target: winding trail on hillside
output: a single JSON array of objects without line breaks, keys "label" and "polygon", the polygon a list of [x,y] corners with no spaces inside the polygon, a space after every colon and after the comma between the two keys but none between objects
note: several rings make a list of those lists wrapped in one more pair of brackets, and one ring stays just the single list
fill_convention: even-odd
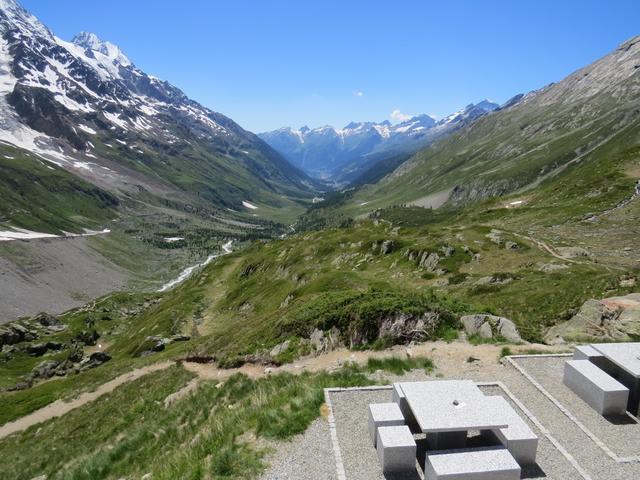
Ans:
[{"label": "winding trail on hillside", "polygon": [[91,402],[112,391],[123,384],[130,382],[150,373],[163,370],[175,364],[173,361],[165,361],[136,369],[121,375],[101,385],[93,391],[84,393],[69,402],[58,400],[30,414],[13,421],[0,426],[0,440],[14,433],[25,430],[32,426],[63,415],[75,409]]},{"label": "winding trail on hillside", "polygon": [[[335,350],[315,356],[302,358],[298,361],[277,367],[267,367],[251,364],[246,364],[238,368],[228,369],[219,368],[215,363],[201,363],[182,361],[164,361],[136,369],[121,375],[101,385],[93,391],[80,394],[77,398],[69,401],[58,400],[30,414],[0,426],[0,441],[13,433],[21,432],[35,425],[61,416],[75,409],[90,403],[121,386],[151,373],[164,370],[178,363],[197,377],[165,399],[164,403],[166,407],[196,390],[200,381],[214,381],[223,382],[234,374],[241,373],[253,379],[257,379],[283,372],[298,374],[305,372],[336,371],[349,362],[364,364],[371,358],[400,357],[430,357],[436,365],[436,371],[446,376],[463,376],[468,372],[495,368],[498,364],[498,359],[503,345],[488,344],[472,345],[463,340],[448,343],[443,341],[427,342],[410,347],[404,346],[397,346],[381,351],[352,351],[344,348]],[[529,349],[550,353],[565,351],[567,347],[532,344],[511,347],[514,353]]]},{"label": "winding trail on hillside", "polygon": [[565,261],[572,263],[584,263],[568,257],[563,256],[556,251],[550,246],[542,240],[534,238],[533,237],[513,232],[513,234],[519,237],[523,238],[532,242],[538,246],[538,248],[548,253],[554,257],[559,259]]}]

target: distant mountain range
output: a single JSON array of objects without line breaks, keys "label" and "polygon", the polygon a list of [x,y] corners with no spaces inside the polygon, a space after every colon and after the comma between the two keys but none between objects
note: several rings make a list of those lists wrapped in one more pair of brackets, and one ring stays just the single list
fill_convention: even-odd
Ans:
[{"label": "distant mountain range", "polygon": [[305,126],[297,130],[287,127],[257,135],[265,141],[292,163],[313,177],[342,183],[352,181],[379,161],[401,154],[413,153],[448,134],[499,108],[499,105],[488,100],[484,100],[476,104],[472,104],[440,120],[436,120],[428,115],[420,115],[398,124],[393,125],[389,121],[377,122],[353,122],[340,129],[328,126],[311,129]]},{"label": "distant mountain range", "polygon": [[[119,198],[144,199],[145,203],[164,205],[171,203],[176,209],[202,209],[212,212],[242,212],[260,217],[261,209],[247,210],[243,202],[275,208],[288,206],[313,196],[314,182],[255,135],[245,130],[230,119],[195,102],[174,86],[142,71],[114,44],[100,39],[93,33],[80,33],[70,42],[58,38],[50,30],[13,0],[0,0],[0,150],[12,147],[19,149],[0,156],[0,170],[11,160],[11,179],[1,176],[0,187],[15,191],[7,182],[23,182],[28,172],[44,162],[48,168],[62,169],[59,173],[78,190],[87,189],[75,179],[81,179]],[[0,224],[19,226],[24,218],[42,214],[23,202],[19,205],[5,204],[0,207]],[[44,189],[42,194],[56,189],[52,186]],[[20,157],[20,164],[15,164],[15,156]]]}]

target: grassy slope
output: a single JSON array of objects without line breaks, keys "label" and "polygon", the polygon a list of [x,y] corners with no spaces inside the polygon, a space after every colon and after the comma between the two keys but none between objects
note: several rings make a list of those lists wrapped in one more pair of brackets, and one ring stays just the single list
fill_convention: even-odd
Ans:
[{"label": "grassy slope", "polygon": [[[39,385],[28,391],[2,395],[18,410],[7,409],[7,415],[14,416],[51,401],[57,395],[73,392],[147,362],[192,351],[231,361],[238,355],[267,349],[284,340],[308,335],[315,326],[326,329],[335,324],[343,330],[355,318],[374,320],[386,312],[438,308],[456,314],[466,311],[490,311],[514,319],[526,339],[540,340],[545,328],[564,320],[587,299],[631,292],[635,287],[619,287],[621,275],[638,275],[637,263],[626,257],[625,246],[636,242],[640,209],[637,200],[610,214],[601,214],[629,196],[640,173],[640,152],[633,148],[621,155],[575,165],[554,180],[542,185],[535,195],[490,200],[466,210],[434,212],[416,207],[383,210],[377,222],[365,221],[353,227],[302,233],[286,239],[253,243],[249,248],[216,260],[201,273],[161,297],[161,302],[132,316],[109,321],[98,320],[98,328],[115,359],[94,372]],[[456,253],[439,264],[448,271],[439,277],[419,268],[404,256],[406,249],[437,251],[445,244],[454,247]],[[564,261],[554,257],[522,235],[557,246],[578,244],[571,239],[575,235],[596,257]],[[171,345],[166,351],[151,357],[137,358],[149,335],[168,335],[183,332],[195,336],[190,342]],[[3,368],[5,386],[14,383],[34,366],[37,360],[26,357]],[[71,312],[62,319],[81,329],[86,317],[102,311],[101,303],[82,310]],[[504,241],[516,241],[522,248],[510,251],[486,238],[492,228],[499,228]],[[394,251],[386,256],[372,250],[372,243],[387,239],[395,241]],[[506,284],[479,285],[484,277],[511,278]],[[539,267],[550,263],[567,267],[551,273],[543,273]],[[521,197],[527,202],[519,208],[505,208],[506,202]],[[596,221],[583,221],[594,213],[599,214]],[[128,302],[127,296],[105,301]],[[472,253],[480,253],[480,261],[472,261]],[[53,338],[65,340],[66,333]]]},{"label": "grassy slope", "polygon": [[0,225],[15,226],[43,232],[58,233],[62,231],[81,232],[83,228],[97,228],[103,226],[108,221],[115,217],[118,201],[113,195],[90,184],[57,167],[46,165],[32,155],[12,147],[1,145],[0,151]]},{"label": "grassy slope", "polygon": [[195,392],[165,408],[163,401],[167,396],[181,389],[193,376],[178,366],[145,377],[120,387],[111,393],[64,416],[0,441],[0,477],[20,480],[47,473],[49,479],[98,479],[139,478],[148,473],[158,479],[192,479],[255,478],[264,467],[263,460],[273,440],[284,440],[304,431],[314,418],[319,417],[324,399],[323,388],[339,386],[345,387],[373,384],[366,374],[378,370],[389,371],[398,374],[413,368],[431,370],[433,366],[429,359],[395,359],[372,361],[365,367],[348,366],[339,372],[296,375],[280,374],[254,381],[237,374],[220,387],[217,381],[202,381]]}]

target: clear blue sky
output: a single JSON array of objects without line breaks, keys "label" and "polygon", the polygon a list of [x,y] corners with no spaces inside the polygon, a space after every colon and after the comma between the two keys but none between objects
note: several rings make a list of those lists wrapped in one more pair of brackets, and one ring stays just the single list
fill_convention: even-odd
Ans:
[{"label": "clear blue sky", "polygon": [[349,121],[385,120],[396,108],[405,114],[427,113],[442,116],[486,97],[502,103],[513,95],[534,89],[561,78],[613,50],[619,43],[640,32],[640,0],[574,1],[543,0],[389,1],[180,0],[63,0],[23,0],[23,5],[43,21],[61,38],[68,39],[81,30],[90,31],[120,46],[135,64],[145,71],[169,81],[205,105],[228,116],[246,128],[257,132],[284,126],[346,125]]}]

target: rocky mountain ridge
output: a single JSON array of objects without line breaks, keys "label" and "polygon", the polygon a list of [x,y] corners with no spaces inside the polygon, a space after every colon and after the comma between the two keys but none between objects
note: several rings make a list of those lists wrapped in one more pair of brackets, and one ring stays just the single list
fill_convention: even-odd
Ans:
[{"label": "rocky mountain ridge", "polygon": [[499,108],[500,106],[486,99],[476,104],[472,104],[440,120],[425,114],[416,116],[395,125],[388,121],[378,122],[352,122],[341,129],[330,126],[325,126],[312,129],[306,126],[299,129],[285,127],[269,132],[262,133],[258,135],[291,162],[311,175],[320,178],[342,182],[353,179],[380,160],[402,153],[412,153],[449,134],[471,123],[478,118]]}]

